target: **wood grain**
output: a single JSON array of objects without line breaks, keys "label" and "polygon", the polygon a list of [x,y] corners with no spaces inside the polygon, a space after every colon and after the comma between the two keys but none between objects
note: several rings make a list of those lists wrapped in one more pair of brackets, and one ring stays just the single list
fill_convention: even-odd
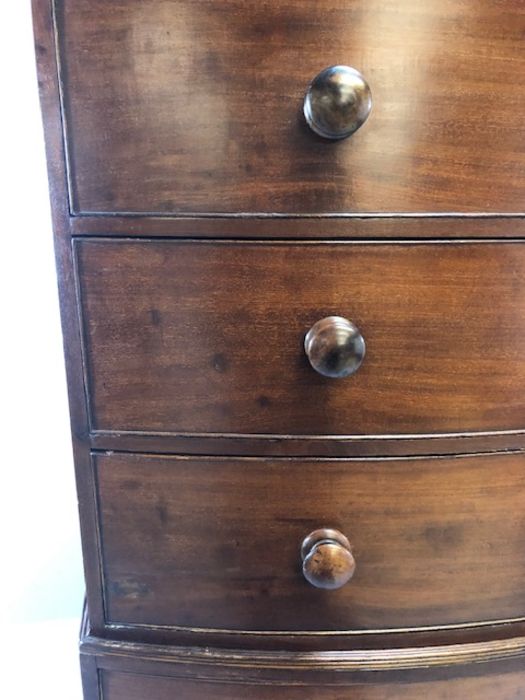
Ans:
[{"label": "wood grain", "polygon": [[[400,700],[404,698],[510,700],[524,696],[524,453],[409,459],[405,455],[517,449],[525,447],[525,247],[524,184],[525,6],[516,0],[418,3],[414,0],[274,0],[270,3],[244,3],[240,0],[32,0],[40,96],[44,118],[90,621],[81,634],[85,700],[149,700],[211,698]],[[340,144],[326,143],[309,132],[300,113],[306,85],[319,70],[335,62],[355,65],[371,83],[374,102],[371,118],[356,136]],[[302,337],[311,324],[328,313],[346,314],[364,331],[369,351],[361,371],[346,384],[327,383],[313,373],[301,352]],[[340,591],[316,591],[302,580],[299,545],[306,534],[322,526],[338,527],[350,537],[357,563],[355,578]],[[90,449],[199,453],[190,457],[88,453]],[[411,240],[498,238],[508,242],[410,245]],[[397,459],[313,459],[313,455],[396,455]],[[92,236],[138,238],[105,245]],[[225,242],[169,241],[200,236]],[[249,459],[248,454],[283,455],[281,459]],[[333,242],[368,237],[370,245]],[[293,239],[288,246],[262,239]]]},{"label": "wood grain", "polygon": [[[81,305],[84,319],[85,349],[91,396],[91,427],[96,430],[190,433],[216,433],[290,435],[382,435],[523,429],[525,424],[525,326],[525,246],[521,244],[430,244],[412,245],[296,244],[156,242],[100,242],[83,240],[76,243]],[[345,316],[359,327],[367,343],[367,357],[355,376],[338,380],[321,377],[310,367],[302,348],[305,333],[317,320],[333,314]]]},{"label": "wood grain", "polygon": [[[523,547],[525,500],[525,459],[523,453],[454,458],[374,460],[268,460],[229,458],[184,458],[106,453],[95,457],[108,622],[214,629],[281,631],[322,630],[368,630],[454,624],[525,616],[525,556]],[[350,539],[357,567],[352,581],[338,591],[321,591],[306,583],[301,572],[300,546],[305,536],[318,527],[337,528]]]},{"label": "wood grain", "polygon": [[[208,212],[523,212],[523,164],[525,95],[523,37],[525,26],[525,6],[516,0],[477,3],[448,0],[433,4],[412,0],[355,0],[351,1],[288,0],[247,4],[241,0],[112,0],[56,0],[73,212],[203,213]],[[328,143],[315,136],[305,124],[301,112],[304,94],[311,79],[322,69],[339,62],[359,69],[371,84],[374,106],[367,124],[346,142]]]},{"label": "wood grain", "polygon": [[[33,0],[32,5],[39,92],[42,110],[45,117],[46,151],[49,181],[60,309],[64,346],[64,357],[66,370],[72,441],[84,561],[96,561],[98,550],[96,535],[95,513],[88,433],[88,415],[81,349],[81,334],[76,294],[73,253],[69,231],[69,210],[67,185],[65,176],[64,149],[60,108],[58,96],[59,90],[55,61],[56,52],[51,11],[52,0]],[[84,567],[87,590],[87,598],[92,616],[99,621],[103,616],[103,604],[98,567]],[[35,348],[39,341],[35,336]]]}]

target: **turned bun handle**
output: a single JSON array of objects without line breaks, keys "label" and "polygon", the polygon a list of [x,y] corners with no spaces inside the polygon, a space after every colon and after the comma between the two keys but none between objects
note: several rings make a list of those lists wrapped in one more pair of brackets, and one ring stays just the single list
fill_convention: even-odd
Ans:
[{"label": "turned bun handle", "polygon": [[321,375],[333,378],[342,378],[354,374],[362,364],[366,350],[365,341],[359,330],[351,321],[339,316],[331,316],[322,319],[314,324],[305,337],[304,346],[305,352],[312,367]]},{"label": "turned bun handle", "polygon": [[314,587],[324,589],[338,589],[347,583],[352,577],[355,571],[356,565],[348,539],[338,530],[326,528],[322,528],[312,532],[304,540],[301,547],[301,554],[303,565],[303,573],[306,580]]},{"label": "turned bun handle", "polygon": [[351,67],[342,65],[336,65],[327,68],[320,72],[313,80],[309,86],[305,96],[303,109],[305,118],[311,129],[317,134],[324,138],[336,140],[348,137],[363,125],[370,113],[372,106],[372,99],[369,85],[359,71]]}]

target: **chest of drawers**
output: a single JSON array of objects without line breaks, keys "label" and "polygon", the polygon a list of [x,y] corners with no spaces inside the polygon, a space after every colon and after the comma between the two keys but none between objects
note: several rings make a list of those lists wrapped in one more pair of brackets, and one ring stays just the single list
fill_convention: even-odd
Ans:
[{"label": "chest of drawers", "polygon": [[80,648],[85,700],[253,699],[395,700],[404,698],[507,700],[525,696],[525,124],[525,9],[519,1],[421,3],[414,0],[275,0],[257,3],[219,0],[33,0],[36,51],[47,147],[87,592]]}]

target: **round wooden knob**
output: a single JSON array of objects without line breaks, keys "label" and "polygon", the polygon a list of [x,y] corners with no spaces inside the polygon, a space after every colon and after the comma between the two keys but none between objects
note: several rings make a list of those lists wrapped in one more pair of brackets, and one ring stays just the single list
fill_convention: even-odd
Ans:
[{"label": "round wooden knob", "polygon": [[334,378],[342,378],[354,374],[362,364],[366,350],[365,341],[358,328],[351,322],[344,318],[336,316],[329,316],[315,323],[305,336],[304,346],[305,352],[312,367],[321,375]]},{"label": "round wooden knob", "polygon": [[323,528],[314,531],[304,539],[301,548],[301,553],[303,564],[303,574],[307,581],[315,587],[325,589],[338,589],[347,583],[352,577],[355,571],[356,564],[351,552],[351,545],[347,538],[338,530]]},{"label": "round wooden knob", "polygon": [[369,116],[372,106],[372,99],[369,85],[359,71],[351,67],[339,65],[326,68],[314,78],[307,91],[304,102],[304,113],[306,121],[313,131],[324,138],[336,140],[346,138],[359,129]]}]

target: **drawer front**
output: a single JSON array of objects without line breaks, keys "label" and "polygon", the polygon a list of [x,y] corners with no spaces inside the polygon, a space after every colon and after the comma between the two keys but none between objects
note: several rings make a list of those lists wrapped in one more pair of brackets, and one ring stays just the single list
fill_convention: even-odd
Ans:
[{"label": "drawer front", "polygon": [[[331,460],[161,457],[125,454],[102,454],[95,457],[105,600],[108,622],[224,630],[323,631],[401,629],[510,619],[525,616],[525,455],[518,453],[470,457],[367,460]],[[322,527],[335,528],[348,538],[356,567],[352,580],[336,590],[324,590],[307,582],[301,568],[300,543],[313,531]],[[324,567],[327,551],[318,552]]]},{"label": "drawer front", "polygon": [[[525,56],[522,42],[525,29],[525,6],[516,0],[477,3],[368,0],[332,3],[309,0],[249,4],[241,0],[68,0],[55,2],[73,209],[78,212],[210,213],[247,212],[314,214],[329,212],[510,212],[523,211],[525,123]],[[307,126],[301,113],[307,85],[324,67],[343,63],[360,70],[370,84],[374,106],[366,124],[346,141],[332,142],[319,138]]]},{"label": "drawer front", "polygon": [[[77,260],[92,427],[97,431],[126,431],[287,435],[374,435],[417,434],[524,429],[525,419],[525,244],[295,244],[90,241],[77,242]],[[316,321],[336,313],[355,323],[367,342],[364,362],[353,376],[337,379],[323,377],[310,366],[303,347],[304,335]]]},{"label": "drawer front", "polygon": [[229,683],[215,683],[186,680],[163,676],[155,676],[105,671],[101,675],[101,684],[104,700],[166,700],[171,697],[180,700],[244,700],[248,697],[254,700],[303,700],[307,698],[318,700],[419,700],[461,700],[466,697],[478,700],[517,700],[525,695],[525,672],[515,670],[509,673],[493,671],[483,676],[484,668],[477,668],[478,676],[461,678],[440,679],[424,682],[407,682],[398,678],[391,681],[382,681],[376,677],[373,682],[367,683],[356,682],[335,686],[329,683],[316,685],[298,685],[284,681],[279,684],[266,685]]}]

